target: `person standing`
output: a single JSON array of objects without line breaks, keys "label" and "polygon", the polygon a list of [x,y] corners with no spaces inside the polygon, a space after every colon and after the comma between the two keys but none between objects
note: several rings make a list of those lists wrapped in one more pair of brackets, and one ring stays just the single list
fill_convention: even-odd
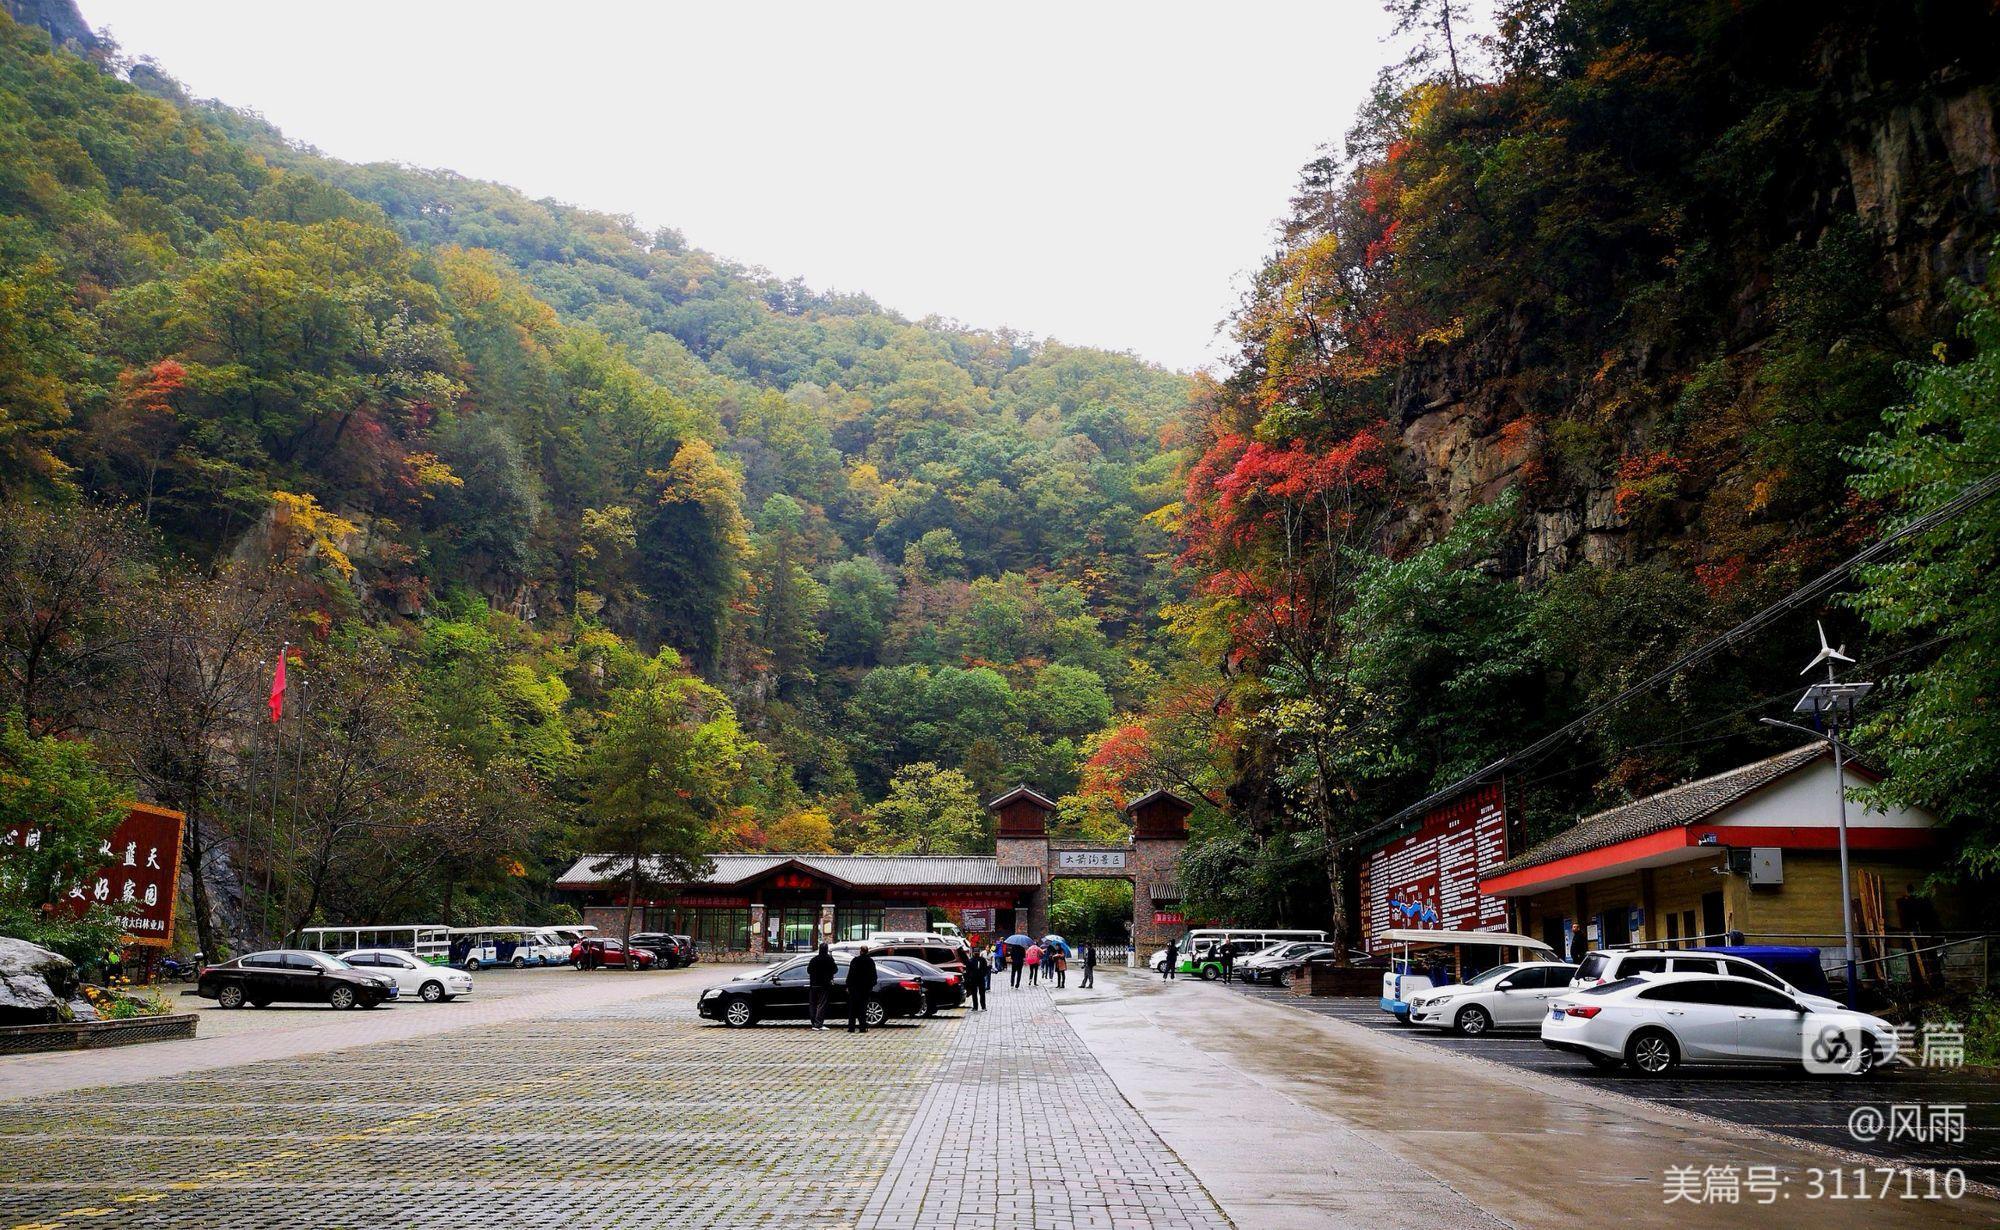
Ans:
[{"label": "person standing", "polygon": [[1097,957],[1094,943],[1086,942],[1082,952],[1082,978],[1080,984],[1080,990],[1094,987],[1094,973]]},{"label": "person standing", "polygon": [[1226,941],[1219,946],[1218,955],[1221,967],[1222,981],[1226,984],[1232,981],[1234,961],[1235,956],[1233,943]]},{"label": "person standing", "polygon": [[986,991],[991,972],[991,963],[982,949],[973,949],[968,958],[964,975],[971,1010],[984,1010],[986,1006]]},{"label": "person standing", "polygon": [[1066,988],[1066,975],[1068,954],[1065,946],[1059,944],[1054,947],[1054,968],[1057,988]]},{"label": "person standing", "polygon": [[1022,947],[1010,943],[1004,946],[1011,971],[1011,986],[1017,988],[1021,985],[1024,959]]},{"label": "person standing", "polygon": [[1179,955],[1179,947],[1177,941],[1170,940],[1164,951],[1164,961],[1162,971],[1162,977],[1166,980],[1171,980],[1175,978]]},{"label": "person standing", "polygon": [[848,1017],[847,1032],[867,1032],[866,1005],[875,994],[877,979],[876,964],[868,948],[861,948],[851,960],[845,983],[848,1005]]},{"label": "person standing", "polygon": [[809,996],[811,1029],[822,1031],[837,967],[828,945],[822,940],[816,954],[808,963]]},{"label": "person standing", "polygon": [[1043,953],[1039,945],[1031,942],[1026,949],[1024,960],[1027,968],[1029,985],[1033,986],[1037,984],[1039,976],[1039,969]]}]

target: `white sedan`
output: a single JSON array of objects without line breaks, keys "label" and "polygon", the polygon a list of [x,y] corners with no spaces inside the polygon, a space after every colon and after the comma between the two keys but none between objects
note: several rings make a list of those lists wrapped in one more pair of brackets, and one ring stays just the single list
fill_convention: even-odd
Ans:
[{"label": "white sedan", "polygon": [[372,973],[390,976],[395,980],[402,997],[414,995],[429,1003],[445,1002],[473,991],[473,975],[463,970],[425,963],[400,949],[360,949],[341,954],[341,961]]},{"label": "white sedan", "polygon": [[1446,1028],[1468,1036],[1482,1035],[1496,1027],[1534,1027],[1546,1017],[1551,1000],[1571,993],[1570,982],[1576,966],[1552,962],[1522,962],[1493,967],[1459,984],[1450,984],[1414,994],[1410,1003],[1410,1024]]},{"label": "white sedan", "polygon": [[1881,1018],[1840,1008],[1824,1009],[1754,980],[1723,975],[1668,975],[1626,979],[1563,995],[1554,1001],[1541,1027],[1542,1042],[1552,1048],[1582,1055],[1602,1071],[1628,1064],[1641,1076],[1663,1076],[1685,1063],[1828,1065],[1812,1070],[1868,1073],[1896,1055],[1895,1029]]}]

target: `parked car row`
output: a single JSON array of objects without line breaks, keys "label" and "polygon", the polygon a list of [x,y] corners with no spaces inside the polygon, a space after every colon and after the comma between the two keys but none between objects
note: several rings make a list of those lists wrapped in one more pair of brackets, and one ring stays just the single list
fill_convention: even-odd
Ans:
[{"label": "parked car row", "polygon": [[356,950],[339,956],[301,949],[265,950],[202,968],[197,980],[197,994],[226,1008],[263,1007],[275,1003],[324,1003],[335,1008],[370,1008],[401,998],[406,992],[428,1002],[442,1002],[472,993],[472,976],[466,972],[423,962],[397,949]]},{"label": "parked car row", "polygon": [[[1476,1037],[1496,1028],[1535,1027],[1546,1047],[1583,1057],[1602,1072],[1625,1069],[1647,1077],[1664,1076],[1687,1064],[1777,1065],[1860,1074],[1871,1073],[1896,1054],[1895,1027],[1879,1017],[1848,1009],[1829,997],[1816,950],[1785,948],[1607,950],[1590,952],[1576,965],[1552,961],[1514,962],[1493,967],[1465,980],[1409,992],[1407,1022]],[[1780,976],[1774,966],[1810,985],[1802,988]]]}]

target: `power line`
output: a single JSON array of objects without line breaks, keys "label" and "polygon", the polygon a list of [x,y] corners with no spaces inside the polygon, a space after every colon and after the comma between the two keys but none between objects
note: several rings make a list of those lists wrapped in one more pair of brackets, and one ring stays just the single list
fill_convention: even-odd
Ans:
[{"label": "power line", "polygon": [[1555,746],[1614,708],[1760,631],[1787,612],[1826,594],[1853,572],[1880,559],[1905,542],[1959,515],[2000,489],[2000,470],[1969,485],[1940,507],[1905,524],[1824,573],[1745,619],[1733,628],[1682,655],[1666,667],[1629,686],[1553,732],[1432,793],[1348,838],[1356,842],[1395,827],[1480,781]]},{"label": "power line", "polygon": [[[1764,694],[1738,708],[1673,732],[1678,736],[1686,736],[1726,723],[1734,722],[1781,700],[1794,700],[1799,690],[1795,685],[1784,689]],[[1858,664],[1854,669],[1862,671],[1878,669],[1888,663],[1928,649],[1951,638],[1945,636],[1937,636]],[[1739,732],[1726,732],[1720,735],[1692,738],[1658,739],[1631,746],[1630,751],[1662,750],[1710,743],[1737,736]],[[1519,782],[1520,788],[1524,789],[1609,762],[1621,753],[1613,753],[1589,761],[1566,765],[1549,773]]]}]

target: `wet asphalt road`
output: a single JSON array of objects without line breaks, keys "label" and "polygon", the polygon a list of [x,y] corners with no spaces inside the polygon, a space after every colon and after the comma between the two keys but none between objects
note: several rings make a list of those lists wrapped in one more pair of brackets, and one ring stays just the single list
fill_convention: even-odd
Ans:
[{"label": "wet asphalt road", "polygon": [[[1972,1071],[1899,1068],[1870,1079],[1818,1078],[1797,1072],[1756,1068],[1684,1068],[1671,1079],[1642,1078],[1625,1070],[1598,1074],[1585,1060],[1545,1048],[1534,1030],[1497,1030],[1481,1038],[1462,1037],[1440,1030],[1401,1025],[1372,1000],[1296,996],[1282,989],[1231,984],[1239,994],[1324,1015],[1462,1055],[1574,1081],[1670,1107],[1905,1166],[1962,1169],[1971,1180],[2000,1189],[2000,1081]],[[1887,1121],[1893,1106],[1963,1106],[1965,1129],[1962,1141],[1897,1139],[1857,1140],[1848,1124],[1859,1107],[1876,1107]]]}]

